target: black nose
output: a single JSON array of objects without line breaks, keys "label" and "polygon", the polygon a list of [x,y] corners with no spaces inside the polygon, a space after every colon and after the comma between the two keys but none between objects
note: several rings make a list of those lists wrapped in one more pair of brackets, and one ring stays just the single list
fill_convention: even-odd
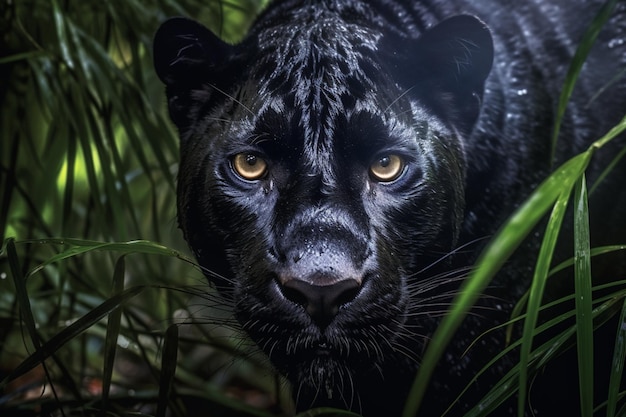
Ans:
[{"label": "black nose", "polygon": [[326,328],[336,315],[340,307],[355,298],[359,291],[360,286],[359,282],[353,279],[346,279],[330,285],[313,285],[298,279],[291,279],[283,284],[282,289],[285,297],[294,302],[303,306],[314,322],[322,329]]}]

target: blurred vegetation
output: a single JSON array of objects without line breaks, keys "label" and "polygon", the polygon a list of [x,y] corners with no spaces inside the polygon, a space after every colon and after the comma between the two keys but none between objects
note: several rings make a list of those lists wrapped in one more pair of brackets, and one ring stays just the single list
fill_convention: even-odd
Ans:
[{"label": "blurred vegetation", "polygon": [[[176,226],[175,185],[178,156],[177,137],[167,117],[163,87],[152,70],[151,44],[153,35],[160,22],[171,16],[184,15],[200,20],[228,41],[238,41],[265,3],[259,0],[113,0],[106,1],[32,0],[2,0],[0,6],[0,241],[4,243],[0,259],[0,415],[58,415],[111,413],[115,415],[172,413],[186,416],[190,405],[203,410],[226,410],[233,415],[265,415],[257,411],[289,409],[289,401],[281,397],[282,385],[266,364],[246,348],[246,340],[228,326],[233,320],[213,302],[211,290],[186,253],[187,248]],[[212,326],[196,325],[210,320]],[[173,323],[194,323],[175,327]],[[189,316],[195,308],[198,317]]]},{"label": "blurred vegetation", "polygon": [[[228,41],[237,41],[266,2],[261,0],[0,0],[0,242],[4,242],[0,258],[0,415],[168,415],[276,416],[294,412],[284,383],[242,335],[189,256],[176,224],[175,191],[178,155],[177,137],[167,118],[163,88],[152,69],[151,37],[161,21],[172,15],[196,17]],[[511,322],[526,320],[523,339],[512,342],[509,350],[521,349],[521,362],[469,415],[484,415],[522,387],[545,362],[561,353],[576,335],[580,338],[581,392],[593,392],[593,370],[585,370],[584,359],[590,355],[592,326],[607,320],[607,311],[626,317],[625,291],[620,287],[591,298],[589,257],[606,252],[624,252],[625,246],[588,249],[585,169],[595,150],[626,128],[626,120],[586,152],[571,160],[542,185],[489,247],[433,341],[405,413],[412,416],[439,354],[482,289],[538,221],[551,213],[531,290],[517,308]],[[549,323],[536,324],[545,279],[574,263],[578,283],[575,298],[587,301]],[[569,263],[550,268],[550,258],[566,205],[573,195],[577,204],[576,255]],[[626,329],[617,330],[613,378],[619,380],[623,369]],[[542,330],[563,322],[572,323],[545,344],[531,351],[532,339]],[[618,408],[619,384],[613,384],[607,408],[612,416]],[[573,67],[584,62],[584,52]],[[575,83],[574,70],[567,83]],[[586,410],[590,399],[583,394]]]}]

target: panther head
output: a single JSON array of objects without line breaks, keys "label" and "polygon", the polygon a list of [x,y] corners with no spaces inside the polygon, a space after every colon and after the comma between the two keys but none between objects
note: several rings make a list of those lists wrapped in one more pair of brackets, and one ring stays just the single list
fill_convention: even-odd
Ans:
[{"label": "panther head", "polygon": [[243,42],[229,46],[200,24],[185,18],[170,18],[157,31],[154,44],[155,69],[166,87],[171,118],[179,129],[181,158],[178,191],[179,224],[193,252],[208,276],[234,305],[236,319],[282,373],[292,382],[300,409],[319,404],[358,409],[368,386],[397,373],[416,371],[419,351],[432,331],[457,279],[441,273],[457,243],[464,212],[467,137],[479,115],[484,83],[491,68],[493,49],[490,33],[482,22],[465,14],[444,21],[415,37],[385,31],[383,26],[366,27],[337,11],[305,8],[291,14],[263,17]]}]

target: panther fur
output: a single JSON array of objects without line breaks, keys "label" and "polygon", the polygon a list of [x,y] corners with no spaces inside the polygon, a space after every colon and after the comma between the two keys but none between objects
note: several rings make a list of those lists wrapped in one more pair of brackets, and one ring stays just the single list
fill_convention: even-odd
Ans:
[{"label": "panther fur", "polygon": [[[619,2],[588,57],[564,118],[554,161],[551,157],[551,135],[565,74],[583,34],[603,2],[583,0],[533,1],[459,0],[274,0],[241,43],[229,46],[196,21],[176,17],[165,22],[155,35],[154,58],[157,74],[166,86],[170,116],[179,129],[181,157],[178,190],[179,225],[207,276],[231,303],[242,327],[292,385],[298,409],[331,405],[374,416],[399,415],[428,341],[486,241],[553,168],[578,153],[620,121],[626,111],[626,4]],[[527,289],[539,240],[532,238],[498,275],[456,335],[433,376],[422,413],[439,416],[485,363],[504,347],[504,336],[496,331],[487,334],[466,354],[466,349],[484,331],[506,321],[513,305]],[[594,195],[591,203],[593,244],[624,243],[626,195],[620,182],[626,171],[623,161]],[[462,415],[510,368],[512,359],[506,358],[482,376],[455,405],[450,415]],[[549,401],[531,395],[531,407],[551,416],[550,406],[563,397],[555,412],[564,415],[578,408],[564,377],[551,387]],[[588,174],[591,183],[620,147],[617,143],[597,155]],[[499,411],[507,416],[509,404]]]}]

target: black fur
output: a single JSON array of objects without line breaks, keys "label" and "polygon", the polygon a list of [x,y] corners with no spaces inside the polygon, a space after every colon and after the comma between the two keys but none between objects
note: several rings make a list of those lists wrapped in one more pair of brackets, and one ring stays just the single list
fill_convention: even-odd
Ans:
[{"label": "black fur", "polygon": [[[568,65],[586,27],[601,6],[600,1],[378,0],[274,1],[239,45],[227,45],[198,23],[180,17],[165,22],[156,34],[154,53],[156,72],[166,85],[171,117],[180,130],[181,146],[178,199],[180,225],[201,266],[233,304],[239,323],[291,382],[299,409],[329,405],[375,415],[399,414],[425,346],[484,242],[552,168],[580,151],[615,125],[626,112],[626,83],[623,76],[604,94],[594,95],[623,70],[626,63],[626,5],[621,1],[590,55],[569,106],[559,140],[556,161],[551,161],[550,139],[558,99]],[[483,331],[506,320],[512,305],[528,287],[535,242],[528,242],[525,255],[511,262],[479,304],[481,309],[466,320],[434,376],[423,415],[438,415],[487,361],[503,348],[503,335],[492,333],[464,356],[465,349]],[[592,219],[599,219],[597,245],[624,239],[626,196],[619,184],[625,171],[622,163],[613,182],[607,181],[592,203]],[[504,362],[492,368],[452,410],[458,415],[473,405],[510,365]],[[404,164],[398,178],[381,182],[368,169],[386,156],[398,156]],[[234,157],[241,154],[266,162],[268,171],[259,178],[246,179],[237,174]],[[611,155],[599,156],[590,174],[592,181]],[[567,400],[556,408],[562,415],[575,401]]]}]

